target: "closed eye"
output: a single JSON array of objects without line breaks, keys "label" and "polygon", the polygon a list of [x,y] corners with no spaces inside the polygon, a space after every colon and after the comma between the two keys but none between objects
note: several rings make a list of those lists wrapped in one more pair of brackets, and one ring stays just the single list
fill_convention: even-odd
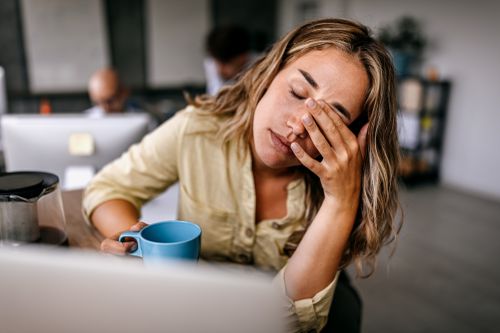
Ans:
[{"label": "closed eye", "polygon": [[304,100],[305,98],[305,97],[298,94],[292,89],[291,88],[290,93],[294,98],[295,98],[299,100]]}]

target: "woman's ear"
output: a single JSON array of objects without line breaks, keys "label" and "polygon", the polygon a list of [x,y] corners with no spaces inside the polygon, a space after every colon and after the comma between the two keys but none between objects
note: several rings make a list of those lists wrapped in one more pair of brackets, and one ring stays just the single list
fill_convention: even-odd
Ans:
[{"label": "woman's ear", "polygon": [[363,160],[365,159],[367,146],[366,142],[369,123],[366,123],[361,129],[357,137],[359,147]]}]

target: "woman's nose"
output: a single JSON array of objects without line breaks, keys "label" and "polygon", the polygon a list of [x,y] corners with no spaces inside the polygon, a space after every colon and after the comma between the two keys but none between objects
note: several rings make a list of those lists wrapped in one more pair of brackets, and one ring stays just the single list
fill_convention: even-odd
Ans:
[{"label": "woman's nose", "polygon": [[293,141],[298,137],[302,139],[304,139],[307,135],[307,133],[300,116],[292,116],[287,120],[286,124],[291,130],[287,137],[287,140],[292,141]]}]

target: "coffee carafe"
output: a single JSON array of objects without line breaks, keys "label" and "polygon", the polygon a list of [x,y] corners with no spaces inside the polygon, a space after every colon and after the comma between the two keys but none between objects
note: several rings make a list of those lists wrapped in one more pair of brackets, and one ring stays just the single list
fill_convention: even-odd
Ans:
[{"label": "coffee carafe", "polygon": [[21,246],[25,244],[45,244],[62,245],[67,243],[67,236],[65,230],[65,219],[58,177],[52,173],[23,171],[4,173],[0,174],[0,246],[7,245]]}]

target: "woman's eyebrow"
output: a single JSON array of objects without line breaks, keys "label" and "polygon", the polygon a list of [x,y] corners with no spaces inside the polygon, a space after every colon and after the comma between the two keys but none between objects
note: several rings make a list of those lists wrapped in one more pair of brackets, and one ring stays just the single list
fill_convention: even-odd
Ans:
[{"label": "woman's eyebrow", "polygon": [[[337,102],[335,102],[330,104],[326,104],[335,111],[335,110],[342,114],[343,115],[350,121],[351,119],[351,115],[343,105]],[[307,71],[300,69],[297,70],[301,73],[304,78],[315,90],[319,88],[319,85]]]},{"label": "woman's eyebrow", "polygon": [[335,103],[329,104],[327,102],[327,106],[328,105],[339,112],[343,115],[350,121],[351,121],[351,116],[350,114],[345,108],[342,104],[333,102]]},{"label": "woman's eyebrow", "polygon": [[301,69],[298,69],[298,71],[302,74],[305,79],[314,89],[318,89],[319,87],[319,86],[315,80],[312,77],[309,73]]}]

